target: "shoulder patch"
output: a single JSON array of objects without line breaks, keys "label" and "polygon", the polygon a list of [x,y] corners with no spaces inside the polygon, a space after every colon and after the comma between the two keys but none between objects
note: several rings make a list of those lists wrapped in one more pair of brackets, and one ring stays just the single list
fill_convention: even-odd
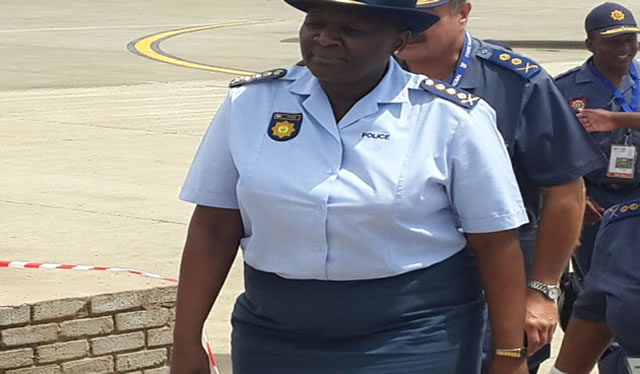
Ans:
[{"label": "shoulder patch", "polygon": [[229,87],[232,88],[241,86],[250,83],[260,82],[275,79],[280,78],[286,75],[287,71],[286,69],[275,69],[262,72],[235,78],[229,83]]},{"label": "shoulder patch", "polygon": [[503,67],[514,72],[515,73],[526,79],[530,79],[542,70],[540,66],[534,61],[528,58],[507,50],[501,49],[493,49],[486,47],[480,48],[477,54],[478,56],[495,64]]},{"label": "shoulder patch", "polygon": [[621,204],[615,205],[608,209],[605,214],[605,226],[621,220],[637,216],[640,216],[640,200],[633,201]]},{"label": "shoulder patch", "polygon": [[470,109],[474,107],[480,99],[480,97],[475,96],[463,90],[454,87],[447,83],[435,79],[427,78],[421,83],[421,87],[426,91],[455,103],[465,108]]}]

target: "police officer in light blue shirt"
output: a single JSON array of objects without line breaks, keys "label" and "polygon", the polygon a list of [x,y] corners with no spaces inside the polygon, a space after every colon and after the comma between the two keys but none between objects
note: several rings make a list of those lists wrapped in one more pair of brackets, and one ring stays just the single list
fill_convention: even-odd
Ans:
[{"label": "police officer in light blue shirt", "polygon": [[[593,55],[584,64],[561,75],[556,78],[557,85],[576,112],[585,109],[602,109],[615,112],[638,112],[640,107],[640,63],[634,60],[638,47],[637,33],[640,31],[631,12],[622,5],[614,3],[604,3],[591,10],[584,21],[587,34],[586,45]],[[637,161],[637,155],[640,143],[640,130],[621,128],[605,132],[591,132],[592,136],[608,159],[609,163],[588,174],[586,178],[588,200],[587,217],[591,217],[584,227],[581,237],[581,246],[578,250],[577,255],[580,265],[585,272],[589,271],[593,245],[603,210],[615,204],[640,197],[640,165]]]},{"label": "police officer in light blue shirt", "polygon": [[548,346],[540,348],[551,341],[558,317],[554,301],[558,294],[557,284],[577,241],[582,225],[584,198],[582,176],[604,166],[606,161],[595,144],[577,120],[551,78],[535,61],[499,46],[476,39],[465,30],[472,5],[466,0],[418,0],[418,6],[441,17],[438,23],[419,35],[397,55],[410,71],[446,80],[454,85],[483,98],[496,110],[497,124],[508,148],[531,223],[520,230],[520,240],[529,272],[530,287],[527,304],[527,328],[530,352],[538,351],[530,360],[531,373],[536,372],[538,365],[551,354]]},{"label": "police officer in light blue shirt", "polygon": [[614,337],[620,348],[610,353],[599,362],[600,374],[628,374],[629,359],[639,360],[640,354],[640,199],[612,206],[604,214],[595,245],[590,273],[586,277],[584,288],[574,306],[574,311],[568,327],[556,365],[556,373],[589,373]]},{"label": "police officer in light blue shirt", "polygon": [[[199,346],[199,331],[222,285],[240,244],[245,262],[245,292],[237,299],[232,318],[232,358],[234,374],[329,374],[356,373],[379,374],[475,374],[479,369],[484,303],[481,289],[484,284],[498,347],[491,374],[526,374],[523,343],[525,286],[524,267],[515,229],[528,221],[503,142],[496,127],[494,110],[476,96],[438,81],[404,71],[390,56],[409,40],[409,31],[421,31],[436,21],[437,17],[415,9],[415,0],[286,0],[290,4],[308,13],[299,33],[304,66],[278,69],[235,80],[203,139],[181,193],[181,198],[197,204],[189,229],[181,270],[172,361],[173,373],[206,373],[206,359]],[[474,254],[464,248],[469,240],[473,244]]]}]

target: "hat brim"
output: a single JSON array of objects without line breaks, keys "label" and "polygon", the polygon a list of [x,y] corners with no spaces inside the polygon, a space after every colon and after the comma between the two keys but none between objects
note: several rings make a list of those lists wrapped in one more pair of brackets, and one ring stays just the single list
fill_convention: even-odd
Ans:
[{"label": "hat brim", "polygon": [[433,8],[448,4],[450,0],[417,0],[416,7],[416,8],[421,9]]},{"label": "hat brim", "polygon": [[597,31],[597,35],[603,38],[608,38],[624,34],[635,33],[640,33],[640,28],[636,26],[630,25],[626,26],[619,26],[603,29]]},{"label": "hat brim", "polygon": [[440,19],[437,15],[417,9],[418,8],[409,9],[394,7],[373,5],[351,0],[285,0],[285,2],[294,7],[305,12],[317,5],[333,4],[343,6],[355,8],[361,8],[368,12],[382,16],[386,18],[390,18],[403,25],[409,30],[413,32],[422,32],[431,26]]}]

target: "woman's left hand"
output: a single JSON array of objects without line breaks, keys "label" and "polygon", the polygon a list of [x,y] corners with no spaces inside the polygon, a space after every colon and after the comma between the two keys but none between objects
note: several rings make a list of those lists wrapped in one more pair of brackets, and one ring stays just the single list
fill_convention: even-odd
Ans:
[{"label": "woman's left hand", "polygon": [[605,110],[597,109],[584,109],[577,113],[578,118],[588,132],[603,132],[612,131],[616,129],[617,127],[611,116],[611,112]]},{"label": "woman's left hand", "polygon": [[488,374],[528,374],[529,372],[526,359],[522,358],[521,359],[506,357],[500,357],[494,356],[488,370]]}]

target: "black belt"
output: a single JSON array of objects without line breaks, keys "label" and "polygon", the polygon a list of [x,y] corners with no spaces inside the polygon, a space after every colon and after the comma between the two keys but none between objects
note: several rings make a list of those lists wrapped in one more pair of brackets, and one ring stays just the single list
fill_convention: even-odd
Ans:
[{"label": "black belt", "polygon": [[631,183],[627,184],[619,183],[595,183],[590,181],[586,181],[586,185],[599,188],[603,190],[614,192],[630,191],[631,190],[640,189],[640,183]]}]

